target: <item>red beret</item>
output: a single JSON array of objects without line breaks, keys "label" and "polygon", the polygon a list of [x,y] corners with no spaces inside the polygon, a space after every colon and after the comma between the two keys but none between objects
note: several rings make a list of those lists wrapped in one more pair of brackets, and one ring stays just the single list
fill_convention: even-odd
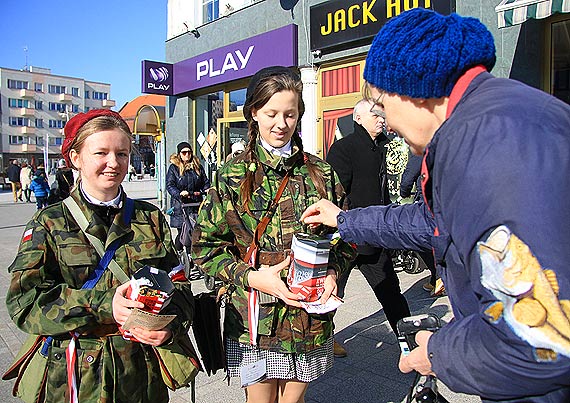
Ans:
[{"label": "red beret", "polygon": [[123,119],[120,114],[114,111],[106,109],[93,109],[85,113],[80,113],[72,117],[66,124],[64,128],[65,138],[61,148],[62,148],[62,154],[66,162],[68,167],[72,166],[69,155],[73,143],[77,135],[77,133],[82,126],[89,121],[97,117],[104,116],[112,116],[119,119]]}]

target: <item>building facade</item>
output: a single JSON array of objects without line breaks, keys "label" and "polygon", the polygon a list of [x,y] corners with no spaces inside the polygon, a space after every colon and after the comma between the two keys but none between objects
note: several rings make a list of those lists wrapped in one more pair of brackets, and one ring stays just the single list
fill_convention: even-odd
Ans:
[{"label": "building facade", "polygon": [[45,165],[48,172],[55,167],[61,155],[61,146],[63,142],[63,128],[68,119],[75,114],[97,108],[113,108],[116,102],[110,99],[111,85],[72,77],[53,75],[49,69],[31,66],[26,70],[18,70],[0,67],[0,165],[4,170],[13,158],[35,165]]},{"label": "building facade", "polygon": [[[247,129],[242,111],[248,79],[260,68],[277,64],[298,68],[304,83],[304,100],[307,108],[300,126],[305,149],[324,158],[333,141],[352,129],[352,108],[360,97],[363,83],[362,75],[366,55],[374,36],[386,21],[410,8],[419,7],[434,9],[445,14],[452,12],[480,19],[494,35],[497,49],[497,62],[492,74],[516,79],[570,102],[570,13],[570,0],[477,0],[461,2],[453,0],[300,0],[260,1],[169,0],[168,25],[164,71],[169,78],[169,85],[157,85],[147,80],[143,93],[157,89],[168,95],[166,129],[166,151],[172,152],[179,141],[188,140],[194,145],[211,172],[223,163],[232,143],[246,137]],[[151,80],[161,75],[147,76]]]}]

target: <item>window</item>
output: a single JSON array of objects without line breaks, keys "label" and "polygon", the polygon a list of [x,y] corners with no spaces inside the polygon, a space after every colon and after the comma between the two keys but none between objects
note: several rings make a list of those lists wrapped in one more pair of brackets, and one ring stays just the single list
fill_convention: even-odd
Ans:
[{"label": "window", "polygon": [[84,110],[86,112],[87,112],[91,109],[89,107],[85,107]]},{"label": "window", "polygon": [[49,102],[49,110],[52,111],[65,112],[66,110],[66,104],[60,103]]},{"label": "window", "polygon": [[28,108],[29,106],[29,101],[27,100],[17,99],[9,98],[9,107],[16,108]]},{"label": "window", "polygon": [[49,84],[51,85],[48,85],[48,92],[52,94],[65,94],[66,92],[66,88],[65,86],[53,85]]},{"label": "window", "polygon": [[242,110],[245,103],[246,93],[246,89],[245,88],[241,89],[240,89],[229,92],[229,110],[230,112],[234,111],[238,111]]},{"label": "window", "polygon": [[23,144],[25,143],[24,138],[23,136],[15,136],[11,135],[10,134],[9,139],[10,144],[15,144],[15,145],[19,144]]},{"label": "window", "polygon": [[14,80],[8,79],[8,88],[13,89],[28,89],[28,82],[26,81]]},{"label": "window", "polygon": [[99,92],[93,91],[93,99],[98,100],[106,100],[108,95],[108,94],[103,92]]},{"label": "window", "polygon": [[52,146],[58,146],[62,145],[62,138],[60,137],[49,137],[49,145]]},{"label": "window", "polygon": [[58,120],[50,119],[49,122],[49,128],[63,128],[65,124],[66,123],[62,120]]},{"label": "window", "polygon": [[43,101],[35,101],[35,109],[38,110],[43,110]]},{"label": "window", "polygon": [[75,87],[72,87],[72,95],[78,97],[79,95],[79,88]]},{"label": "window", "polygon": [[204,0],[203,3],[203,22],[206,23],[214,20],[219,18],[219,0]]},{"label": "window", "polygon": [[85,91],[85,99],[90,99],[90,91],[86,90]]},{"label": "window", "polygon": [[71,112],[74,113],[79,113],[79,105],[73,104],[71,106]]},{"label": "window", "polygon": [[43,136],[41,137],[36,137],[36,145],[43,146],[44,144],[44,138]]},{"label": "window", "polygon": [[43,84],[41,83],[36,83],[38,82],[34,83],[34,90],[37,92],[43,92]]},{"label": "window", "polygon": [[565,20],[551,24],[551,32],[552,43],[551,47],[552,61],[552,69],[551,73],[552,81],[552,95],[569,104],[570,104],[570,20]]},{"label": "window", "polygon": [[30,123],[28,118],[18,117],[11,117],[10,116],[9,121],[10,126],[30,126]]},{"label": "window", "polygon": [[35,121],[35,127],[38,128],[42,128],[44,127],[43,123],[43,119],[40,118],[36,118]]}]

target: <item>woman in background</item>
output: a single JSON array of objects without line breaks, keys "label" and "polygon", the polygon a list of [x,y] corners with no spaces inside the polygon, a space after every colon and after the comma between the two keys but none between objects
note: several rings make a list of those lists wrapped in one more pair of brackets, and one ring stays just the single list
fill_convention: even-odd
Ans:
[{"label": "woman in background", "polygon": [[171,206],[173,209],[170,220],[170,224],[172,228],[177,228],[178,232],[175,242],[175,248],[179,251],[183,251],[183,246],[180,241],[180,231],[184,218],[182,210],[182,204],[196,203],[196,206],[189,207],[185,207],[185,211],[196,219],[198,209],[198,205],[203,199],[203,195],[210,186],[210,182],[205,173],[198,158],[194,155],[191,147],[188,142],[182,142],[177,145],[177,154],[173,154],[170,159],[171,164],[168,169],[166,177],[166,188],[171,197]]}]

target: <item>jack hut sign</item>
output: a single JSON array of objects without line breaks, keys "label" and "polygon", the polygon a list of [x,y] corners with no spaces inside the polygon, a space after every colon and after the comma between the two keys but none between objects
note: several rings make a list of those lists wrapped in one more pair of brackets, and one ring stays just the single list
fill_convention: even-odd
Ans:
[{"label": "jack hut sign", "polygon": [[405,11],[420,7],[430,9],[445,15],[455,12],[455,0],[369,0],[365,1],[349,0],[332,0],[310,7],[310,28],[311,50],[330,51],[349,48],[351,43],[364,42],[360,44],[370,44],[371,40],[385,23],[391,18],[396,16]]}]

